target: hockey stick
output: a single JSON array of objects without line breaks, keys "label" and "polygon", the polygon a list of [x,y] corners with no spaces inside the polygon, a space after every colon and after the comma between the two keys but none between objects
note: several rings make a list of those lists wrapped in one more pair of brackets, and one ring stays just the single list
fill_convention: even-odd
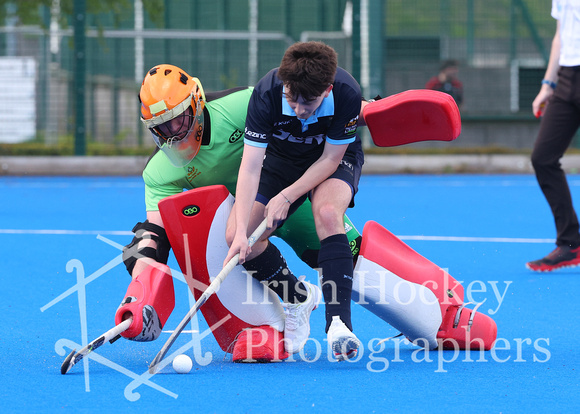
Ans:
[{"label": "hockey stick", "polygon": [[[228,262],[210,284],[202,294],[180,323],[175,329],[152,362],[149,367],[149,374],[155,374],[158,367],[177,338],[200,308],[207,300],[210,296],[218,290],[222,282],[238,263],[239,259],[239,252],[228,261]],[[266,229],[267,220],[265,218],[248,239],[248,244],[250,247],[259,239]]]},{"label": "hockey stick", "polygon": [[87,355],[101,346],[108,341],[112,343],[118,339],[121,332],[123,332],[129,328],[133,319],[129,318],[119,324],[88,344],[77,352],[74,348],[62,363],[61,370],[61,374],[65,374],[70,371],[70,369]]}]

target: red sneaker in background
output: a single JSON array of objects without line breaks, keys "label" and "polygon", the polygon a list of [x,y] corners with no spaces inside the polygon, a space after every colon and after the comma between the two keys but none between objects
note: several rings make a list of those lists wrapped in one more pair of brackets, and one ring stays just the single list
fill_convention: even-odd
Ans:
[{"label": "red sneaker in background", "polygon": [[574,267],[580,265],[580,247],[573,249],[568,246],[559,246],[545,257],[538,260],[526,263],[527,268],[534,271],[547,272],[566,267]]}]

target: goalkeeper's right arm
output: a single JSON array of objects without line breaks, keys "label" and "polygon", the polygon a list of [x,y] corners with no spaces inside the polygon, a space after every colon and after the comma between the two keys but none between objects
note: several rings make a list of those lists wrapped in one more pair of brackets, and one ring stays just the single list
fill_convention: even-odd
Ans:
[{"label": "goalkeeper's right arm", "polygon": [[147,212],[147,220],[143,223],[137,223],[133,229],[136,237],[123,249],[123,259],[127,269],[132,278],[124,298],[115,315],[116,325],[129,318],[133,319],[129,328],[120,335],[126,338],[138,341],[150,341],[156,339],[160,334],[163,326],[174,308],[175,303],[173,282],[170,269],[166,265],[168,258],[170,246],[159,211]]},{"label": "goalkeeper's right arm", "polygon": [[123,337],[137,341],[152,341],[159,336],[164,325],[175,306],[174,287],[170,269],[164,264],[157,263],[147,267],[132,279],[122,302],[115,315],[115,325],[119,324],[124,320],[132,318],[132,322],[128,329],[121,333]]},{"label": "goalkeeper's right arm", "polygon": [[159,211],[149,211],[145,222],[136,224],[132,230],[135,234],[134,239],[123,249],[123,260],[130,275],[134,278],[146,269],[150,265],[156,262],[166,264],[169,256],[170,244],[165,231]]}]

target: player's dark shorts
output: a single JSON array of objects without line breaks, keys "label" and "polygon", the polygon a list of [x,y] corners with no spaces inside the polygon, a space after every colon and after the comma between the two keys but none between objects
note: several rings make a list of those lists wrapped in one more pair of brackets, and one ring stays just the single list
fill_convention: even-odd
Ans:
[{"label": "player's dark shorts", "polygon": [[[266,156],[263,163],[259,186],[256,201],[266,205],[269,201],[281,191],[295,182],[303,175],[305,169],[297,166],[293,161],[279,157],[267,152]],[[350,145],[341,162],[337,169],[329,178],[336,178],[345,182],[351,187],[352,193],[352,197],[349,206],[350,208],[354,207],[354,197],[357,192],[364,158],[360,141]],[[296,200],[291,206],[289,210],[289,216],[310,196],[310,192]]]}]

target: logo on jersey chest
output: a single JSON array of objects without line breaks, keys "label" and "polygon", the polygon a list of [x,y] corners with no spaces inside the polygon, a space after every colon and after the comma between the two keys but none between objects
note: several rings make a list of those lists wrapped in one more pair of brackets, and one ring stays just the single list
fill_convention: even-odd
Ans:
[{"label": "logo on jersey chest", "polygon": [[235,130],[229,138],[229,142],[232,143],[239,141],[239,139],[243,137],[243,132],[239,130]]},{"label": "logo on jersey chest", "polygon": [[191,184],[195,178],[201,174],[201,171],[198,169],[194,167],[188,167],[187,172],[187,179]]},{"label": "logo on jersey chest", "polygon": [[293,136],[290,132],[284,131],[278,131],[273,134],[273,137],[277,138],[281,140],[286,140],[289,142],[301,144],[305,144],[309,145],[316,141],[317,145],[321,145],[324,140],[324,134],[320,134],[312,136],[302,137],[297,137]]},{"label": "logo on jersey chest", "polygon": [[291,123],[294,120],[290,119],[288,119],[286,120],[280,121],[275,123],[274,126],[274,127],[278,127],[283,125],[287,125]]}]

